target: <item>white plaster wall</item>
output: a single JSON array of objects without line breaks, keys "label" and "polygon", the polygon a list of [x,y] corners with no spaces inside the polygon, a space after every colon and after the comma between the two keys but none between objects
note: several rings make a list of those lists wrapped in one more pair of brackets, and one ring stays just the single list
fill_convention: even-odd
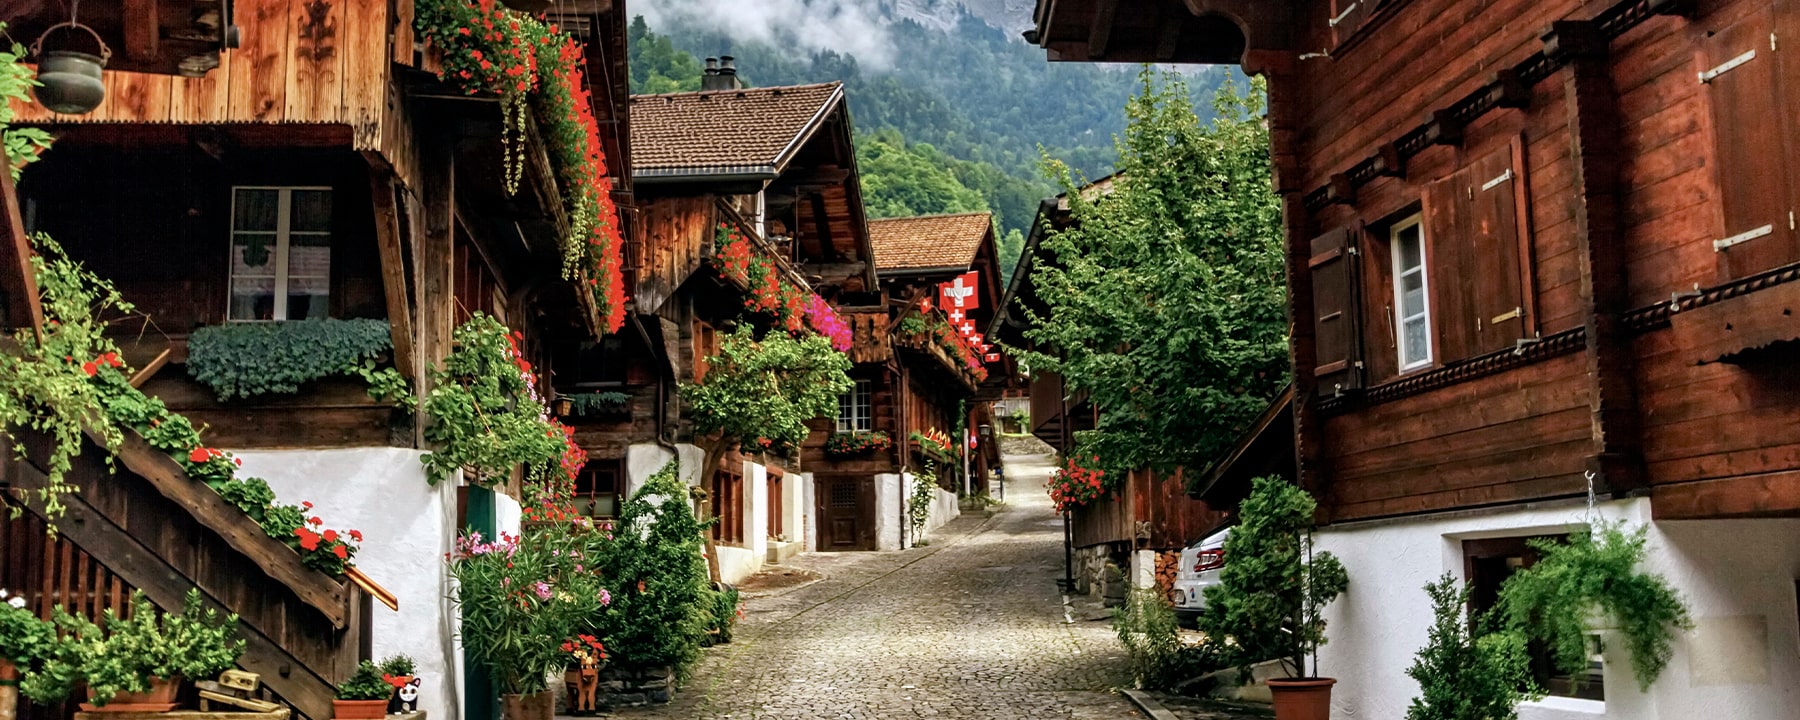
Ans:
[{"label": "white plaster wall", "polygon": [[752,575],[760,568],[761,559],[746,548],[716,544],[715,549],[719,556],[720,578],[722,582],[734,585],[739,584]]},{"label": "white plaster wall", "polygon": [[1155,587],[1155,568],[1156,550],[1133,550],[1130,557],[1129,578],[1131,587],[1142,589]]},{"label": "white plaster wall", "polygon": [[902,478],[900,474],[883,473],[875,475],[876,501],[875,505],[876,549],[880,551],[891,551],[901,549],[901,523],[900,516],[903,505],[902,492]]},{"label": "white plaster wall", "polygon": [[784,476],[781,484],[782,526],[786,542],[798,542],[805,533],[807,518],[811,513],[808,492],[812,478],[810,473],[790,473]]},{"label": "white plaster wall", "polygon": [[816,499],[816,482],[814,474],[809,472],[800,474],[802,481],[797,484],[800,491],[800,509],[802,521],[789,527],[801,528],[800,539],[803,543],[803,551],[815,553],[818,549],[818,535],[817,518],[814,510]]},{"label": "white plaster wall", "polygon": [[[1687,601],[1697,628],[1677,635],[1672,662],[1646,694],[1637,688],[1622,641],[1605,631],[1605,703],[1552,697],[1520,707],[1520,720],[1672,720],[1694,718],[1745,720],[1793,720],[1800,703],[1800,633],[1796,626],[1794,579],[1800,576],[1800,520],[1669,521],[1650,525],[1646,570],[1663,574]],[[1584,503],[1554,503],[1399,520],[1332,526],[1317,533],[1319,548],[1338,554],[1351,576],[1350,588],[1327,611],[1329,643],[1320,649],[1321,674],[1338,678],[1333,697],[1334,714],[1342,717],[1401,718],[1419,686],[1403,673],[1425,641],[1432,611],[1421,586],[1447,571],[1463,577],[1462,540],[1556,533],[1584,527],[1587,513]],[[1642,524],[1651,522],[1648,499],[1600,503],[1599,516]]]},{"label": "white plaster wall", "polygon": [[622,489],[622,499],[627,499],[645,484],[651,476],[661,470],[670,462],[680,461],[678,475],[685,484],[696,487],[699,483],[699,466],[704,464],[704,450],[690,444],[677,444],[673,449],[657,443],[636,443],[627,447],[626,464],[626,487]]},{"label": "white plaster wall", "polygon": [[747,485],[742,493],[745,531],[744,546],[753,554],[755,570],[760,570],[767,556],[769,523],[768,516],[767,468],[763,465],[746,461],[742,472],[743,482]]},{"label": "white plaster wall", "polygon": [[[428,483],[419,459],[423,452],[393,448],[318,450],[233,451],[243,462],[241,476],[265,478],[283,503],[314,502],[314,511],[331,529],[360,529],[366,537],[355,560],[358,567],[399,599],[398,613],[378,603],[373,604],[372,651],[376,659],[403,652],[415,659],[422,682],[420,708],[437,718],[460,718],[461,655],[453,640],[457,626],[443,556],[454,545],[457,480],[451,479],[433,486]],[[502,517],[511,514],[511,531],[517,530],[518,504],[502,501]]]},{"label": "white plaster wall", "polygon": [[[940,487],[933,487],[934,496],[927,513],[927,519],[923,535],[928,540],[931,536],[931,532],[942,527],[961,513],[958,494],[944,490]],[[902,477],[904,486],[903,501],[910,508],[910,500],[919,480],[915,475],[906,472]],[[909,542],[916,543],[917,538],[908,538]],[[910,532],[909,526],[905,531]]]}]

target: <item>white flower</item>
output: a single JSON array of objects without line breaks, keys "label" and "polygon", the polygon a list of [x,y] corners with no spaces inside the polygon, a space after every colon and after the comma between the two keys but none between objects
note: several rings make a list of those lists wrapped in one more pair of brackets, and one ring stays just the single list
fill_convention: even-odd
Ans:
[{"label": "white flower", "polygon": [[8,604],[17,609],[22,609],[26,607],[27,603],[25,597],[15,596],[8,601]]}]

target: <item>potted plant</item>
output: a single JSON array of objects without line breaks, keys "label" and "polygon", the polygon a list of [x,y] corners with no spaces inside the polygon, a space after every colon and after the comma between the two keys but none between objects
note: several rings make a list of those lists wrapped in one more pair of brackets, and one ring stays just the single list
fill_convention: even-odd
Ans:
[{"label": "potted plant", "polygon": [[355,673],[338,687],[333,703],[333,716],[339,720],[379,720],[385,717],[395,688],[384,679],[381,670],[370,660],[362,660]]},{"label": "potted plant", "polygon": [[0,649],[4,650],[5,656],[0,658],[0,713],[12,718],[16,704],[20,668],[30,669],[52,646],[55,640],[54,627],[28,610],[26,597],[13,595],[6,590],[0,590],[0,617]]},{"label": "potted plant", "polygon": [[[409,704],[415,707],[419,680],[416,675],[415,661],[404,653],[386,657],[378,666],[382,674],[382,678],[392,689],[388,710],[389,714],[407,712]],[[411,691],[406,691],[409,686]]]},{"label": "potted plant", "polygon": [[197,590],[190,590],[181,614],[162,614],[139,592],[133,593],[130,617],[124,620],[108,608],[99,625],[55,607],[52,621],[60,637],[46,650],[39,666],[21,680],[20,691],[38,704],[52,704],[66,698],[77,683],[86,683],[89,702],[80,705],[87,712],[163,712],[173,708],[183,678],[209,678],[233,666],[243,650],[245,642],[234,638],[237,615],[222,616],[202,605]]},{"label": "potted plant", "polygon": [[600,666],[607,658],[604,646],[595,635],[583,634],[562,643],[561,650],[565,657],[564,679],[568,690],[568,710],[572,713],[589,713],[597,710],[597,694]]},{"label": "potted plant", "polygon": [[1252,491],[1240,506],[1239,523],[1225,543],[1225,556],[1235,559],[1222,570],[1220,584],[1206,590],[1206,607],[1198,622],[1207,635],[1220,641],[1238,669],[1241,683],[1251,680],[1253,664],[1277,660],[1288,677],[1268,680],[1278,720],[1328,720],[1330,708],[1330,690],[1336,679],[1318,677],[1316,648],[1326,640],[1322,609],[1347,588],[1348,578],[1342,565],[1330,552],[1313,552],[1310,534],[1316,503],[1305,491],[1275,476],[1254,479]]},{"label": "potted plant", "polygon": [[823,452],[829,457],[835,459],[844,459],[867,455],[875,452],[887,450],[891,445],[891,437],[883,431],[856,431],[835,433],[828,437]]},{"label": "potted plant", "polygon": [[454,598],[462,617],[461,640],[470,661],[488,668],[501,686],[503,715],[508,720],[551,720],[555,706],[546,679],[564,668],[567,656],[562,650],[563,639],[573,636],[610,602],[610,595],[599,583],[596,546],[607,537],[571,511],[563,516],[576,518],[571,522],[550,522],[527,529],[523,535],[503,534],[493,541],[475,532],[461,537],[449,559],[450,571],[458,586]]}]

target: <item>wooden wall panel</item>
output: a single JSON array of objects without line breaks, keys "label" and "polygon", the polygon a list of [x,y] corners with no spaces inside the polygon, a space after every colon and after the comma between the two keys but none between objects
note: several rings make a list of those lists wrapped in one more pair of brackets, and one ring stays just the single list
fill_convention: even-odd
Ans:
[{"label": "wooden wall panel", "polygon": [[243,0],[235,6],[234,22],[241,28],[243,46],[221,54],[221,65],[201,79],[114,71],[104,72],[107,97],[93,112],[80,116],[58,116],[34,103],[14,103],[14,109],[22,123],[345,123],[355,125],[357,149],[377,150],[381,136],[379,128],[387,110],[387,85],[390,75],[389,6],[382,0]]}]

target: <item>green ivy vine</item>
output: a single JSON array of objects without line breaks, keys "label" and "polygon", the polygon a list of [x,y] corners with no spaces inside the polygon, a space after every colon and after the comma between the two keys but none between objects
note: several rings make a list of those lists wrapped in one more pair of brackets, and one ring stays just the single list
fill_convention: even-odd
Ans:
[{"label": "green ivy vine", "polygon": [[421,458],[431,483],[436,484],[459,468],[469,470],[470,481],[487,487],[503,480],[516,467],[522,465],[535,470],[553,466],[567,447],[566,435],[549,420],[549,413],[537,389],[531,367],[516,345],[521,334],[512,332],[492,316],[477,312],[453,333],[455,348],[432,373],[433,387],[422,405],[431,420],[424,437],[438,447]]},{"label": "green ivy vine", "polygon": [[360,377],[369,385],[369,394],[378,400],[393,401],[409,408],[415,403],[403,373],[392,367],[381,367],[381,360],[393,350],[389,323],[383,320],[322,318],[269,323],[234,323],[197,329],[189,339],[188,374],[213,390],[220,400],[244,399],[265,395],[298,393],[303,384],[339,375]]},{"label": "green ivy vine", "polygon": [[[31,260],[47,320],[41,334],[25,328],[12,334],[15,350],[0,353],[0,431],[27,428],[46,434],[52,442],[45,460],[46,484],[36,492],[54,534],[54,520],[65,512],[60,498],[77,490],[65,480],[74,458],[81,453],[89,429],[110,454],[122,440],[120,431],[107,411],[107,398],[90,378],[121,363],[116,346],[104,336],[105,325],[98,317],[109,313],[124,314],[134,310],[114,288],[66,256],[58,245],[44,234],[31,238],[38,252]],[[19,444],[14,450],[23,457],[26,448]]]},{"label": "green ivy vine", "polygon": [[908,519],[913,540],[915,546],[919,544],[929,520],[929,514],[935,497],[939,470],[935,461],[928,457],[922,461],[922,471],[914,477],[914,485],[908,497]]}]

